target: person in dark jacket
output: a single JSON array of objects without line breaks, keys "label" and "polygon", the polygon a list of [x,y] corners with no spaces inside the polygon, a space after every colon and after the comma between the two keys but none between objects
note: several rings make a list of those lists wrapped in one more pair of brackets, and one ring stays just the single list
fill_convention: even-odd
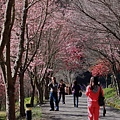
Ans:
[{"label": "person in dark jacket", "polygon": [[62,103],[65,104],[65,89],[66,85],[64,83],[62,79],[61,78],[59,85],[58,84],[59,96],[59,101],[58,99],[59,103],[62,95]]},{"label": "person in dark jacket", "polygon": [[[103,116],[105,116],[106,112],[105,102],[104,100],[103,111]],[[98,82],[98,86],[100,86],[101,88],[100,82]]]},{"label": "person in dark jacket", "polygon": [[79,95],[79,91],[81,90],[80,85],[79,86],[76,80],[73,82],[72,90],[74,102],[74,107],[78,107]]},{"label": "person in dark jacket", "polygon": [[48,85],[50,88],[50,107],[51,107],[50,111],[54,111],[54,101],[56,106],[56,107],[55,111],[59,111],[58,98],[58,93],[57,95],[58,89],[58,82],[57,84],[56,79],[57,78],[53,77],[52,76],[51,81]]}]

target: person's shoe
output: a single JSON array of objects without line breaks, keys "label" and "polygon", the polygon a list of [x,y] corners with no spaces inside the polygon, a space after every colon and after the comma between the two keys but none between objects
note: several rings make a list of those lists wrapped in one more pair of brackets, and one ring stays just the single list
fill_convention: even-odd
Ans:
[{"label": "person's shoe", "polygon": [[103,115],[104,117],[106,113],[106,109],[104,109],[103,111]]},{"label": "person's shoe", "polygon": [[65,104],[65,102],[62,103]]},{"label": "person's shoe", "polygon": [[55,111],[59,111],[59,109],[55,109]]},{"label": "person's shoe", "polygon": [[54,109],[50,109],[50,111],[54,111]]}]

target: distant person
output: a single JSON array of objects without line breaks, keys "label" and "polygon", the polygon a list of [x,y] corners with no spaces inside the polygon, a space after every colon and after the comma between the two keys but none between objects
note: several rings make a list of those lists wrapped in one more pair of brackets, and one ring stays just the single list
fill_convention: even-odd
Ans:
[{"label": "distant person", "polygon": [[[98,99],[100,91],[100,86],[98,84],[98,77],[91,77],[90,82],[91,83],[87,86],[86,91],[86,93],[88,105],[88,120],[99,120],[99,111],[100,107],[98,103]],[[102,94],[103,94],[103,90],[101,89]]]},{"label": "distant person", "polygon": [[51,81],[48,85],[50,88],[50,107],[51,107],[50,111],[54,111],[54,101],[56,106],[56,107],[55,111],[59,111],[58,98],[58,92],[57,94],[58,90],[58,82],[57,84],[56,79],[57,78],[53,77],[52,76]]},{"label": "distant person", "polygon": [[[103,111],[103,115],[104,117],[106,113],[105,102],[104,100]],[[100,86],[100,82],[98,82],[99,87]]]},{"label": "distant person", "polygon": [[66,86],[64,82],[63,83],[63,79],[61,79],[59,84],[58,87],[59,93],[59,97],[58,101],[60,102],[61,97],[62,95],[62,103],[65,104],[65,88]]},{"label": "distant person", "polygon": [[72,87],[73,99],[74,103],[74,107],[78,107],[79,95],[79,91],[81,90],[80,85],[79,86],[76,80],[74,80]]}]

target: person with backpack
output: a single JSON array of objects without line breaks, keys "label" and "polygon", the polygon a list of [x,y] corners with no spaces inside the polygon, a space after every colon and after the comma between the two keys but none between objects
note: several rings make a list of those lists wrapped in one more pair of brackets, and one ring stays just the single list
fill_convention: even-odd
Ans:
[{"label": "person with backpack", "polygon": [[99,120],[99,113],[100,107],[98,103],[98,101],[99,95],[101,90],[103,96],[103,90],[102,89],[98,84],[98,77],[97,76],[95,77],[91,77],[90,82],[91,83],[87,86],[86,91],[86,93],[85,93],[87,97],[88,111],[88,120]]}]

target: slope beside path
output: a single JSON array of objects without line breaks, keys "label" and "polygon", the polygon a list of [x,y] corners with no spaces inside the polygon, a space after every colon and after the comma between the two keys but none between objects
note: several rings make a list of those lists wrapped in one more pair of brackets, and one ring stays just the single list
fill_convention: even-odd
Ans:
[{"label": "slope beside path", "polygon": [[[88,120],[87,115],[87,99],[84,93],[83,93],[82,97],[79,98],[79,104],[78,108],[74,107],[73,102],[73,96],[71,95],[66,95],[66,104],[62,104],[60,101],[59,107],[59,111],[49,111],[50,107],[49,101],[44,104],[41,106],[42,112],[42,119],[40,120]],[[102,106],[100,109],[100,119],[98,120],[120,120],[120,110],[116,110],[109,107],[106,107],[107,112],[105,117],[102,116]]]}]

